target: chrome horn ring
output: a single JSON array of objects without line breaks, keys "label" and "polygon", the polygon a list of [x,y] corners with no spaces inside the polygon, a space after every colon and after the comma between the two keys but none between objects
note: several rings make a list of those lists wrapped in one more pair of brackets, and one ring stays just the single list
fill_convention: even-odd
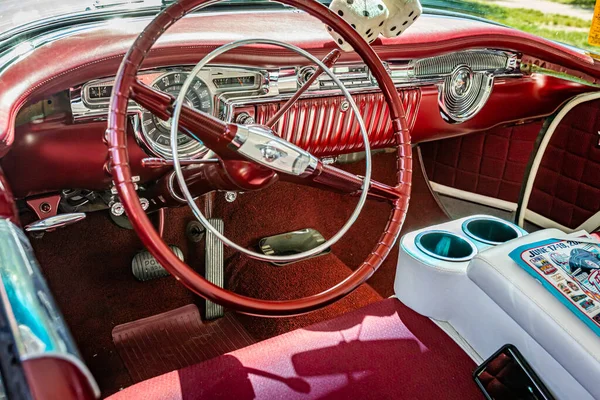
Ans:
[{"label": "chrome horn ring", "polygon": [[[271,262],[292,262],[301,260],[318,254],[335,244],[342,238],[356,221],[366,201],[370,184],[371,178],[371,155],[368,134],[358,107],[351,95],[341,82],[326,65],[313,55],[293,45],[279,41],[264,39],[248,39],[231,42],[214,50],[203,58],[190,73],[181,88],[176,100],[172,118],[171,133],[171,147],[175,174],[181,191],[196,218],[211,232],[226,245],[254,259]],[[186,93],[189,89],[195,76],[210,62],[215,58],[224,53],[235,48],[253,44],[264,44],[282,47],[295,52],[303,56],[320,67],[339,87],[357,118],[363,140],[365,153],[365,171],[358,203],[350,217],[338,232],[322,244],[308,251],[292,255],[280,256],[270,256],[247,249],[235,243],[226,237],[213,227],[195,203],[192,195],[186,185],[178,155],[178,149],[177,138],[179,126],[179,120]],[[295,148],[296,146],[288,142],[284,142]]]}]

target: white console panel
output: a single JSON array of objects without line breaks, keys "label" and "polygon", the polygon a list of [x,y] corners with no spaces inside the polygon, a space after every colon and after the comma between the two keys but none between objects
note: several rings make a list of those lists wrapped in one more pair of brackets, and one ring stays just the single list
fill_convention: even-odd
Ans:
[{"label": "white console panel", "polygon": [[[489,239],[486,243],[474,239],[471,231],[469,236],[463,229],[467,222],[480,219],[503,222],[507,224],[503,239],[509,238],[510,229],[516,230],[512,236],[521,237],[527,233],[511,224],[494,217],[484,216],[472,216],[412,232],[402,237],[400,244],[400,251],[395,282],[395,293],[397,298],[416,312],[436,320],[447,322],[482,359],[486,359],[505,344],[510,343],[517,347],[547,386],[558,399],[591,399],[595,398],[547,351],[476,284],[467,275],[467,268],[474,255],[467,254],[470,248],[476,247],[476,254],[494,246]],[[559,230],[543,230],[517,240],[522,244],[562,235]],[[442,231],[445,235],[453,234],[458,237],[442,238],[432,236],[433,240],[425,243],[418,243],[429,233]],[[448,248],[452,241],[461,245],[459,251],[453,251]],[[463,261],[450,261],[453,257]],[[487,231],[479,229],[479,233]],[[441,257],[435,253],[442,253]],[[544,290],[540,284],[540,290]]]}]

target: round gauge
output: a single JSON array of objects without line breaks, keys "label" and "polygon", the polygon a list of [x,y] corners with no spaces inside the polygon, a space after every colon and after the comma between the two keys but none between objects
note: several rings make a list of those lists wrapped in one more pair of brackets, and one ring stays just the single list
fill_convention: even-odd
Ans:
[{"label": "round gauge", "polygon": [[[144,110],[141,117],[141,129],[144,141],[150,148],[161,156],[167,158],[172,158],[171,143],[171,119],[165,121],[159,118],[148,111]],[[185,103],[189,106],[205,113],[212,114],[213,107],[211,94],[205,82],[198,77],[194,77],[191,86],[185,96]],[[184,72],[169,72],[161,76],[153,82],[152,87],[177,97],[183,85],[189,74]],[[192,138],[180,131],[177,138],[178,142],[178,156],[185,157],[191,158],[200,155],[205,148],[202,143]]]}]

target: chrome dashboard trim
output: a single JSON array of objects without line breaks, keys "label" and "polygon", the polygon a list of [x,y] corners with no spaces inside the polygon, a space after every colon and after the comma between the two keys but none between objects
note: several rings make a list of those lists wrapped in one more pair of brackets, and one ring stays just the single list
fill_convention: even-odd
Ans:
[{"label": "chrome dashboard trim", "polygon": [[[207,84],[213,96],[213,107],[216,103],[216,98],[223,95],[234,97],[251,93],[255,94],[274,91],[272,80],[277,81],[277,77],[273,77],[271,72],[260,68],[229,66],[215,64],[207,66],[198,77]],[[114,77],[104,77],[70,88],[70,94],[71,110],[74,121],[106,120],[108,115],[109,97],[102,100],[89,99],[88,89],[101,86],[113,86]],[[254,86],[235,90],[219,89],[213,84],[213,73],[225,77],[234,77],[254,76],[256,81]],[[139,78],[151,86],[162,75],[176,72],[189,73],[192,69],[188,66],[157,68],[140,71]],[[127,108],[130,113],[140,112],[144,109],[132,100]],[[214,114],[217,115],[217,109]]]},{"label": "chrome dashboard trim", "polygon": [[[447,76],[451,74],[456,66],[463,64],[469,65],[475,72],[486,72],[493,73],[495,77],[521,77],[519,54],[506,51],[489,49],[468,50],[415,60],[394,60],[384,63],[398,88],[408,88],[441,84]],[[211,65],[207,68],[218,68],[236,70],[242,73],[255,73],[262,77],[260,84],[252,90],[244,90],[215,93],[214,99],[215,111],[221,119],[232,123],[234,108],[259,103],[285,100],[292,96],[299,87],[299,78],[304,66],[295,66],[273,69],[264,69],[239,65],[233,66]],[[337,64],[332,70],[352,94],[380,91],[369,71],[364,69],[364,64]],[[94,107],[82,94],[82,89],[103,81],[109,81],[115,78],[102,78],[71,89],[71,104],[74,120],[100,119],[105,120],[108,113],[108,106]],[[340,95],[341,91],[334,85],[332,80],[322,74],[301,98],[320,96]],[[177,68],[173,67],[141,72],[146,73],[161,71],[165,72],[177,70],[188,73],[190,68],[185,66]],[[134,112],[140,109],[133,101],[129,111]],[[487,65],[484,60],[495,60]],[[440,66],[436,67],[436,61]]]},{"label": "chrome dashboard trim", "polygon": [[[519,71],[520,58],[519,54],[506,51],[487,49],[469,50],[416,60],[406,61],[390,61],[384,63],[398,89],[428,86],[440,86],[461,62],[472,61],[474,65],[473,72],[492,74],[496,78],[509,77],[520,78],[523,74]],[[290,68],[285,71],[288,84],[284,87],[278,87],[278,91],[272,91],[267,88],[267,93],[260,96],[240,96],[233,99],[219,99],[226,104],[220,106],[226,111],[221,117],[228,122],[233,122],[235,108],[243,107],[258,104],[284,101],[292,97],[297,89],[292,82],[299,82],[301,67],[296,67],[293,77]],[[379,88],[368,70],[360,71],[364,64],[351,64],[340,64],[333,70],[351,94],[358,94],[379,92]],[[322,75],[301,97],[301,99],[341,95],[342,91],[334,85],[329,86],[331,79]],[[426,62],[431,63],[437,60],[445,65],[443,69],[436,71],[419,70],[419,63]],[[456,120],[451,122],[463,122],[475,115],[480,109],[462,121]],[[485,60],[494,59],[495,63],[486,64]]]},{"label": "chrome dashboard trim", "polygon": [[[484,107],[493,87],[494,78],[510,77],[517,78],[523,75],[520,69],[520,55],[512,52],[489,49],[468,50],[415,60],[393,60],[384,63],[398,89],[408,89],[434,85],[438,90],[438,102],[440,112],[449,123],[461,123],[473,117]],[[216,64],[205,67],[211,70],[232,71],[239,74],[252,74],[257,77],[257,84],[249,89],[216,91],[213,85],[209,88],[213,91],[213,114],[223,120],[234,123],[237,110],[262,104],[275,103],[288,100],[300,86],[299,78],[303,70],[303,66],[294,66],[268,69],[237,65],[220,65]],[[460,62],[471,62],[473,71],[491,76],[480,103],[467,113],[459,114],[454,113],[448,108],[444,98],[444,83],[454,70],[448,72],[451,65],[458,66]],[[95,80],[71,89],[71,105],[73,118],[76,123],[91,120],[106,120],[108,113],[108,103],[95,102],[86,97],[86,89],[103,83],[109,83],[115,79],[110,77]],[[343,82],[349,92],[353,95],[377,93],[379,89],[368,70],[361,64],[339,64],[334,67],[335,76]],[[164,152],[158,152],[146,139],[140,126],[143,109],[132,100],[129,110],[136,140],[149,155],[157,157],[165,157]],[[326,74],[322,74],[315,82],[299,99],[307,99],[322,97],[341,96],[342,92]],[[157,68],[139,72],[140,76],[178,71],[190,73],[191,66]],[[205,156],[206,150],[202,148],[198,153],[185,155],[186,158],[196,159]],[[209,84],[213,80],[199,77]]]},{"label": "chrome dashboard trim", "polygon": [[[234,98],[239,96],[254,95],[265,92],[276,92],[277,88],[278,78],[265,69],[230,66],[225,66],[216,64],[207,66],[198,76],[207,86],[211,94],[211,98],[213,115],[217,116],[221,113],[219,109],[219,98]],[[89,98],[89,89],[104,86],[113,86],[114,76],[90,81],[84,84],[70,89],[72,117],[75,122],[106,120],[108,115],[108,98],[98,100]],[[128,108],[135,138],[138,143],[146,153],[152,156],[171,159],[170,149],[151,142],[143,132],[142,123],[142,115],[146,110],[133,101],[130,101]],[[188,66],[183,67],[171,67],[150,69],[141,71],[138,77],[145,83],[151,86],[164,76],[178,72],[189,74],[192,69]],[[255,82],[252,86],[237,88],[218,88],[213,81],[219,78],[241,78],[247,76],[254,76]],[[193,159],[202,158],[209,150],[202,146],[195,146],[196,142],[192,141],[183,150],[182,156]]]},{"label": "chrome dashboard trim", "polygon": [[[438,103],[443,115],[450,123],[462,123],[472,118],[483,109],[493,89],[494,81],[494,77],[493,73],[487,72],[476,72],[466,65],[458,65],[452,73],[452,74],[446,77],[443,82],[438,85]],[[453,85],[453,81],[458,73],[469,71],[471,77],[469,83],[468,90],[462,95],[457,93]]]},{"label": "chrome dashboard trim", "polygon": [[514,63],[516,59],[516,54],[494,50],[467,50],[458,52],[450,53],[438,56],[425,58],[413,61],[409,72],[409,76],[414,77],[435,77],[446,76],[453,73],[458,65],[467,65],[475,72],[491,72],[512,69],[517,69]]}]

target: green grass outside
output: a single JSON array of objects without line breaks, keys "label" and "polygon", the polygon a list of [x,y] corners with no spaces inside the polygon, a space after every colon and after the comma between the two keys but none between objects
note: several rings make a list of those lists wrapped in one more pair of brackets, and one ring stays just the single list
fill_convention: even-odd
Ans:
[{"label": "green grass outside", "polygon": [[[423,4],[474,15],[494,21],[538,36],[568,44],[600,54],[600,47],[590,46],[587,41],[591,20],[586,20],[579,18],[557,14],[546,14],[540,11],[522,8],[508,8],[477,0],[423,0]],[[569,2],[567,1],[582,3],[588,2],[592,0],[554,0],[552,1]]]},{"label": "green grass outside", "polygon": [[573,45],[591,51],[598,52],[600,48],[592,46],[587,43],[587,39],[591,21],[587,21],[579,18],[557,14],[546,14],[540,11],[520,8],[514,9],[494,5],[472,2],[475,10],[484,14],[486,18],[542,37]]},{"label": "green grass outside", "polygon": [[578,6],[585,8],[592,8],[595,6],[596,0],[549,0],[554,2],[566,4]]}]

